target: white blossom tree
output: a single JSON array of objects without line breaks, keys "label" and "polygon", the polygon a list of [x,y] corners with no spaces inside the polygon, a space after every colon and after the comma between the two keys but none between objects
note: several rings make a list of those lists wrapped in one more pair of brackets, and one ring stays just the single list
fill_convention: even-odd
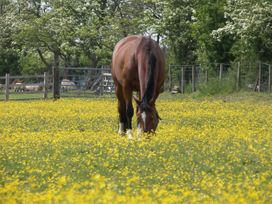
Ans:
[{"label": "white blossom tree", "polygon": [[267,0],[259,0],[255,1],[249,0],[228,0],[225,15],[227,21],[225,26],[213,31],[212,36],[219,40],[226,35],[232,35],[236,42],[232,52],[238,56],[251,55],[250,53],[254,53],[259,60],[271,61],[272,57],[272,2]]}]

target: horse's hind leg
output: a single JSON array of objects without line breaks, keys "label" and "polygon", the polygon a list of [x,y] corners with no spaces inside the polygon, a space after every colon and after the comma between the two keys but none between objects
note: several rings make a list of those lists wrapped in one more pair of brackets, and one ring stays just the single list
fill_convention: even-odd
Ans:
[{"label": "horse's hind leg", "polygon": [[116,94],[118,101],[118,105],[119,121],[119,127],[118,134],[123,135],[124,135],[128,125],[127,124],[126,110],[126,106],[125,99],[124,99],[121,85],[117,84],[116,87]]},{"label": "horse's hind leg", "polygon": [[126,106],[126,110],[127,126],[127,134],[129,139],[132,139],[133,136],[132,131],[132,118],[134,113],[133,109],[132,100],[132,91],[128,88],[126,86],[126,90],[123,90],[125,99]]}]

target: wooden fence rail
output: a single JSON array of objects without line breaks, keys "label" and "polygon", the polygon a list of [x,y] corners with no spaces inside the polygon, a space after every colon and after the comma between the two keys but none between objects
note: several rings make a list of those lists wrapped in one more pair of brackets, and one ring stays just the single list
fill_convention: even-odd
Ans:
[{"label": "wooden fence rail", "polygon": [[[111,72],[110,68],[106,67],[102,68],[78,67],[61,67],[59,71],[55,70],[51,76],[46,72],[42,75],[34,75],[14,76],[7,74],[4,76],[0,77],[1,84],[0,85],[0,100],[21,99],[46,99],[50,96],[52,98],[57,99],[61,97],[90,97],[100,95],[109,94],[114,92],[114,86],[113,81],[111,76]],[[33,90],[27,89],[33,85],[33,89],[34,87],[38,86],[38,90]]]},{"label": "wooden fence rail", "polygon": [[0,77],[0,79],[5,80],[5,84],[3,88],[4,88],[4,100],[7,101],[10,99],[11,91],[11,89],[19,85],[13,84],[11,84],[11,79],[16,80],[16,79],[20,80],[25,79],[42,79],[43,81],[42,89],[43,99],[47,99],[48,97],[48,80],[49,76],[47,72],[46,72],[42,75],[24,76],[11,76],[11,75],[7,73],[5,76],[6,77]]}]

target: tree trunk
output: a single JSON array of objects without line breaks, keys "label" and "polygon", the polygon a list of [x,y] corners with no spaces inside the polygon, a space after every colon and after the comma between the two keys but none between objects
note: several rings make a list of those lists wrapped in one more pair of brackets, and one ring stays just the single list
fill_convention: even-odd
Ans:
[{"label": "tree trunk", "polygon": [[59,60],[60,56],[58,52],[54,52],[54,56],[53,69],[53,98],[55,99],[59,99],[60,97],[60,84],[59,67]]},{"label": "tree trunk", "polygon": [[96,55],[94,54],[92,54],[91,57],[91,64],[92,68],[96,68],[97,66],[98,60]]},{"label": "tree trunk", "polygon": [[157,38],[156,41],[159,45],[160,43],[160,34],[157,34]]}]

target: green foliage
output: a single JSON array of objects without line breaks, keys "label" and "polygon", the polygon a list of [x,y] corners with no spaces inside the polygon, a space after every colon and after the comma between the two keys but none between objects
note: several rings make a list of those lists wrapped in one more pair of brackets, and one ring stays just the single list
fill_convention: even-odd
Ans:
[{"label": "green foliage", "polygon": [[243,46],[239,47],[237,45],[234,53],[237,58],[249,57],[252,56],[252,50],[255,54],[259,60],[271,61],[272,53],[271,46],[272,48],[272,29],[271,25],[272,7],[271,1],[265,0],[251,1],[253,0],[237,0],[239,1],[228,0],[227,5],[225,11],[225,18],[228,20],[225,25],[213,32],[213,36],[219,40],[223,37],[227,35],[232,35],[237,43]]},{"label": "green foliage", "polygon": [[227,36],[220,42],[213,38],[211,34],[212,31],[217,29],[227,21],[224,17],[224,7],[226,4],[225,0],[221,1],[215,0],[206,0],[204,1],[199,1],[196,5],[196,9],[194,14],[195,22],[192,26],[193,28],[193,34],[195,39],[197,43],[196,47],[197,59],[200,64],[207,64],[211,62],[227,62],[230,60],[229,51],[232,45],[231,39]]},{"label": "green foliage", "polygon": [[79,62],[80,66],[88,66],[90,64],[90,60],[89,57],[83,54],[81,54],[79,58]]},{"label": "green foliage", "polygon": [[13,29],[10,23],[10,20],[6,20],[8,19],[8,14],[10,10],[10,2],[7,0],[4,0],[0,1],[0,76],[2,76],[6,74],[4,73],[19,74],[18,65],[19,56],[18,49],[12,45],[12,41],[11,36],[13,32]]},{"label": "green foliage", "polygon": [[[132,0],[95,0],[91,1],[59,0],[37,0],[33,1],[27,0],[14,1],[10,0],[2,0],[0,4],[0,74],[2,75],[6,72],[19,73],[25,69],[26,59],[25,53],[35,53],[39,58],[46,70],[50,70],[53,63],[54,56],[60,56],[62,65],[85,66],[99,66],[111,63],[111,55],[115,44],[122,38],[128,35],[135,34],[150,35],[164,47],[167,53],[168,64],[188,64],[199,63],[203,65],[213,62],[227,62],[253,59],[270,62],[272,58],[272,37],[271,18],[272,4],[267,0],[252,1],[248,0],[194,0],[190,1],[186,0],[146,0],[142,1]],[[41,71],[41,66],[28,66],[32,69],[26,72],[33,73]]]},{"label": "green foliage", "polygon": [[0,50],[0,76],[4,76],[6,73],[17,74],[19,73],[18,67],[18,63],[19,57],[17,53],[12,51],[13,50],[9,50],[5,49],[7,50]]},{"label": "green foliage", "polygon": [[163,33],[166,37],[166,42],[171,46],[176,58],[179,63],[190,63],[194,61],[196,57],[194,53],[195,47],[195,40],[193,39],[192,32],[191,24],[193,23],[193,7],[192,1],[179,1],[173,0],[168,3],[166,3],[166,7],[164,8],[162,22],[162,26]]},{"label": "green foliage", "polygon": [[45,71],[46,69],[45,65],[42,62],[39,56],[35,53],[27,53],[26,55],[22,56],[21,57],[19,61],[21,69],[22,69],[21,72],[22,74],[31,75],[35,75],[37,73],[41,73]]},{"label": "green foliage", "polygon": [[199,91],[200,95],[210,96],[217,95],[228,94],[232,93],[235,89],[234,84],[235,84],[232,80],[228,79],[221,79],[221,80],[213,78],[214,79],[210,79],[207,83],[203,83],[199,85]]}]

